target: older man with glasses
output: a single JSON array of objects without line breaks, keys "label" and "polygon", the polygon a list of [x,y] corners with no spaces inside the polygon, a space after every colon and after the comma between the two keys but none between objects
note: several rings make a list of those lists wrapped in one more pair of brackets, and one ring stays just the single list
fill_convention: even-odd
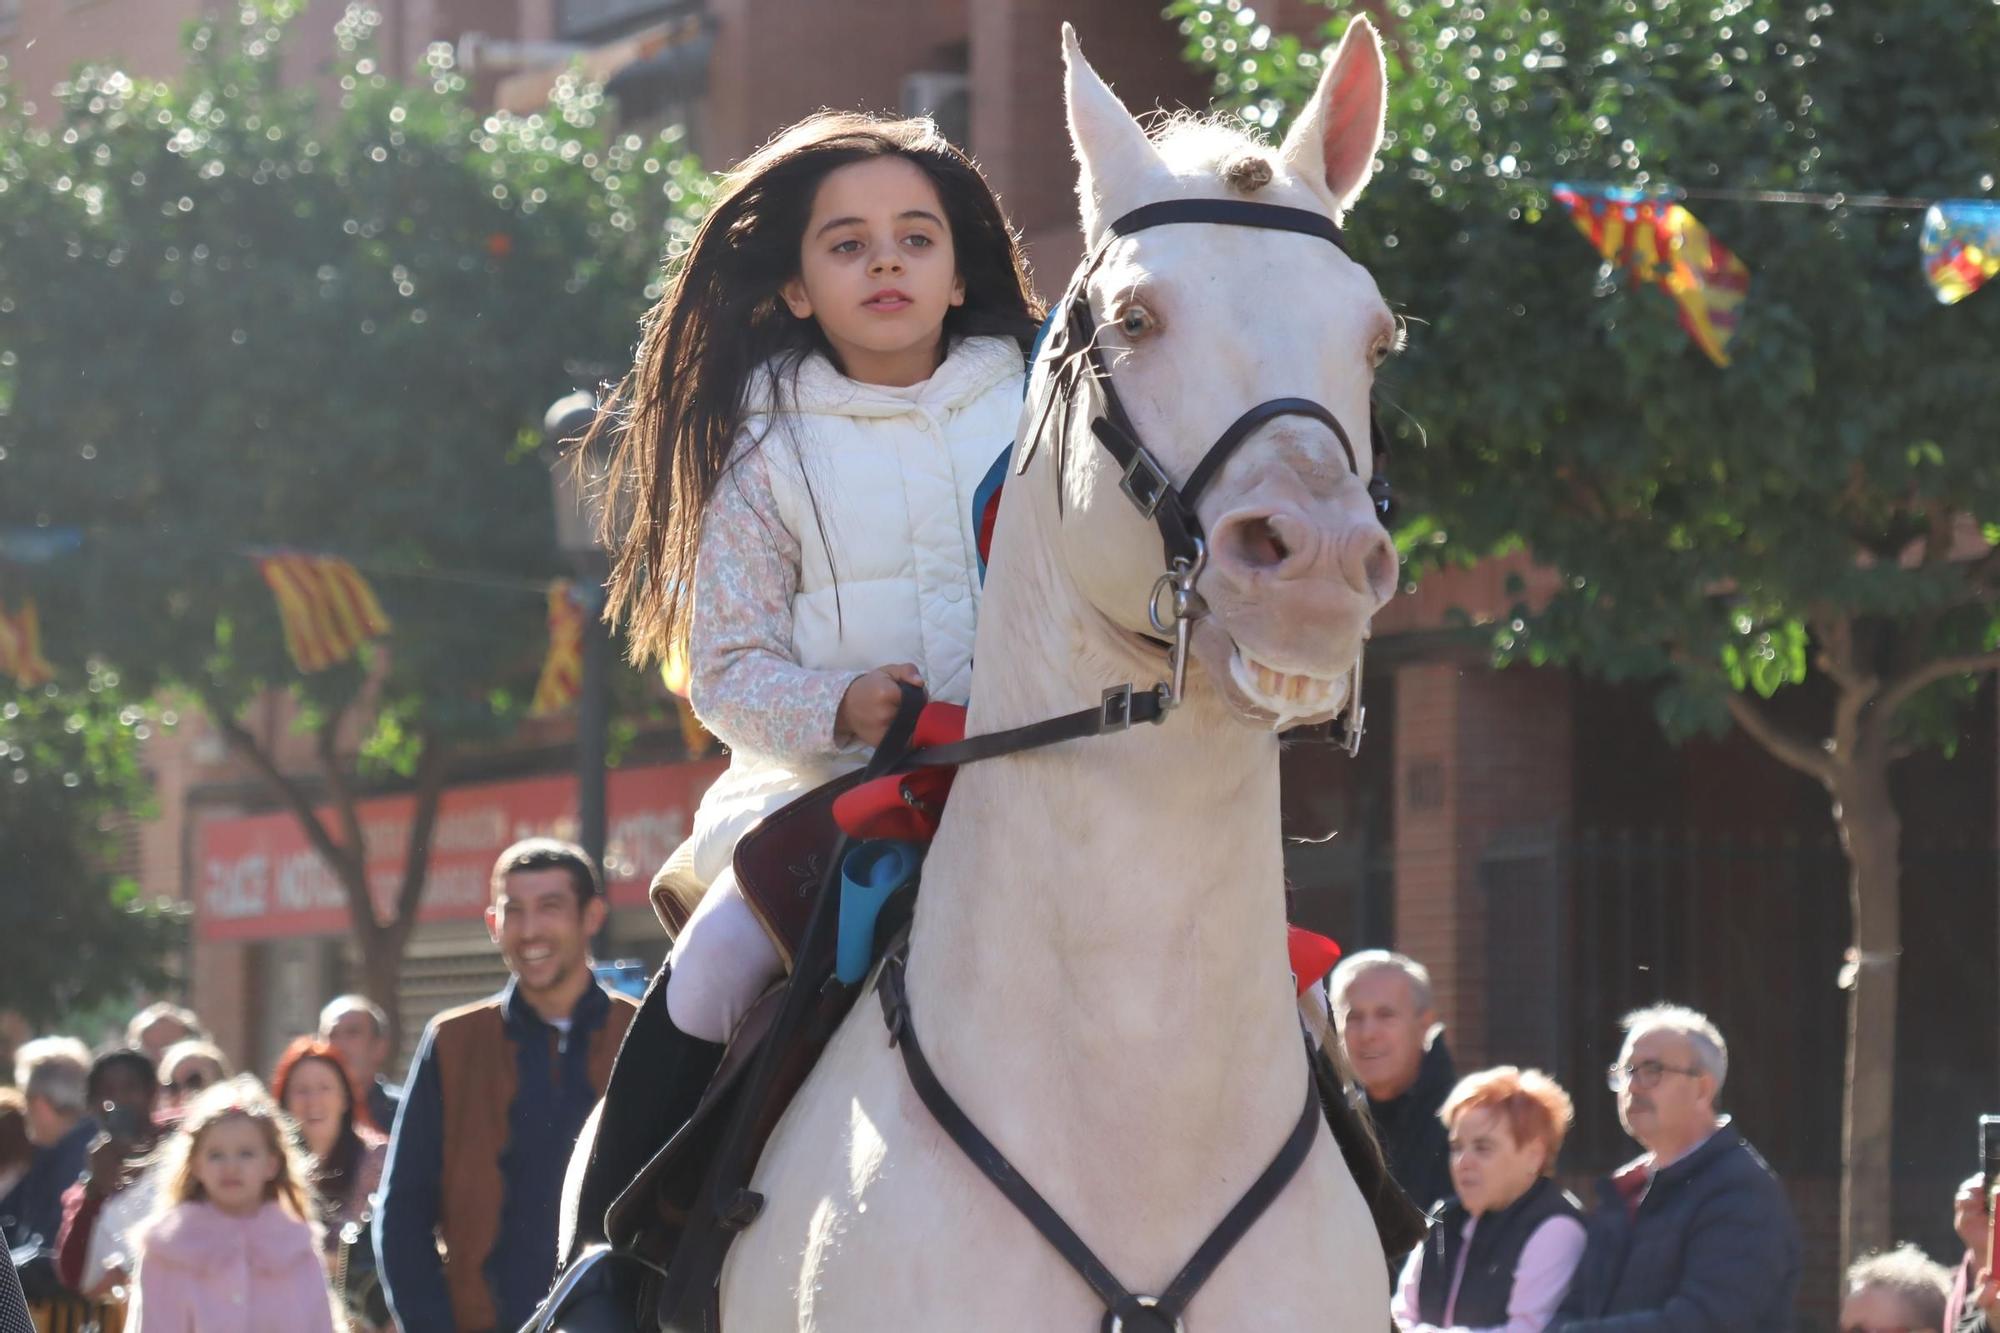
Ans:
[{"label": "older man with glasses", "polygon": [[1619,1059],[1608,1072],[1624,1129],[1648,1151],[1599,1183],[1597,1206],[1587,1221],[1588,1239],[1584,1257],[1552,1329],[1583,1333],[1782,1333],[1792,1329],[1802,1246],[1788,1200],[1772,1169],[1715,1108],[1727,1074],[1727,1047],[1715,1024],[1691,1009],[1662,1004],[1627,1015],[1622,1024],[1626,1037]]}]

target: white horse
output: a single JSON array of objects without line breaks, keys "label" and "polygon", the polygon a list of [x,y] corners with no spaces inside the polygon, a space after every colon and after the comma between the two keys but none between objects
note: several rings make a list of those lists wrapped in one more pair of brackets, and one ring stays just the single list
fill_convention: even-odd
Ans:
[{"label": "white horse", "polygon": [[[1233,226],[1167,226],[1114,242],[1087,286],[1102,349],[1140,436],[1178,480],[1246,406],[1293,394],[1327,404],[1359,446],[1356,468],[1324,423],[1290,415],[1260,425],[1204,491],[1197,509],[1210,546],[1184,702],[1160,724],[971,765],[961,773],[925,868],[906,974],[914,1027],[943,1087],[1130,1290],[1158,1294],[1263,1170],[1299,1122],[1308,1075],[1287,964],[1275,724],[1335,717],[1373,614],[1394,590],[1397,559],[1366,495],[1370,383],[1396,329],[1370,275],[1325,239]],[[942,1131],[916,1094],[872,996],[859,1003],[776,1129],[752,1180],[769,1203],[728,1254],[720,1301],[728,1333],[996,1330],[1090,1333],[1104,1324],[1104,1304]],[[1059,423],[1004,493],[979,628],[968,734],[988,733],[1087,707],[1119,682],[1160,680],[1163,656],[1148,636],[1148,594],[1162,570],[1161,536],[1120,492],[1118,469],[1087,433],[1087,405]],[[1374,28],[1356,19],[1299,123],[1275,152],[1222,125],[1181,123],[1151,140],[1085,61],[1065,27],[1068,112],[1088,244],[1124,211],[1159,200],[1253,198],[1338,219],[1366,184],[1380,140],[1386,83]],[[1323,1121],[1302,1168],[1201,1290],[1186,1314],[1190,1330],[1381,1329],[1388,1301],[1382,1252],[1368,1212]],[[1024,422],[1033,424],[1051,384],[1048,357],[1035,373]]]}]

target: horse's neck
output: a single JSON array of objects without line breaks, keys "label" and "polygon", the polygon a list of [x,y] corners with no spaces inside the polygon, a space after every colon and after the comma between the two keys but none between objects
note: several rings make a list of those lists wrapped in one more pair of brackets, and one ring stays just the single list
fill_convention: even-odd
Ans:
[{"label": "horse's neck", "polygon": [[[1018,1105],[1024,1090],[1048,1118],[1039,1131],[1099,1141],[1112,1127],[1129,1127],[1133,1149],[1147,1153],[1296,1117],[1303,1063],[1286,962],[1275,741],[1225,718],[1217,704],[1196,699],[1156,725],[965,767],[956,779],[948,818],[929,854],[913,937],[910,990],[917,1029],[942,1077],[975,1116]],[[975,649],[978,679],[967,730],[979,734],[1076,710],[1125,679],[1145,688],[1157,679],[1090,647],[1090,620],[1054,568],[1045,544],[1003,520]]]}]

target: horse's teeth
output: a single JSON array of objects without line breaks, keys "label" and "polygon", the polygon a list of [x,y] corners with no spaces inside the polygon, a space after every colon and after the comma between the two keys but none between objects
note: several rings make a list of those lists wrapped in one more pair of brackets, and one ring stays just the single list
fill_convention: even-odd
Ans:
[{"label": "horse's teeth", "polygon": [[1271,702],[1301,705],[1301,711],[1308,711],[1328,698],[1336,682],[1305,673],[1290,673],[1278,671],[1240,653],[1236,660],[1243,673],[1239,680],[1247,690],[1254,681],[1255,691]]}]

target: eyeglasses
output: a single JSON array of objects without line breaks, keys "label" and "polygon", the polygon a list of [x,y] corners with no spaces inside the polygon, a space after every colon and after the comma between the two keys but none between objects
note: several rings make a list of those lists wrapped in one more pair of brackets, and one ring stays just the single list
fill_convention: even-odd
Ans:
[{"label": "eyeglasses", "polygon": [[1612,1064],[1607,1071],[1607,1085],[1614,1092],[1622,1092],[1629,1085],[1643,1091],[1656,1087],[1664,1075],[1670,1073],[1693,1077],[1704,1072],[1697,1068],[1671,1066],[1657,1060],[1645,1060],[1629,1065]]},{"label": "eyeglasses", "polygon": [[199,1072],[192,1072],[177,1080],[168,1082],[163,1086],[166,1092],[176,1095],[184,1093],[193,1094],[201,1092],[211,1085],[211,1080],[206,1074]]},{"label": "eyeglasses", "polygon": [[1914,1330],[1907,1327],[1896,1327],[1861,1325],[1843,1326],[1839,1333],[1922,1333],[1922,1330]]}]

